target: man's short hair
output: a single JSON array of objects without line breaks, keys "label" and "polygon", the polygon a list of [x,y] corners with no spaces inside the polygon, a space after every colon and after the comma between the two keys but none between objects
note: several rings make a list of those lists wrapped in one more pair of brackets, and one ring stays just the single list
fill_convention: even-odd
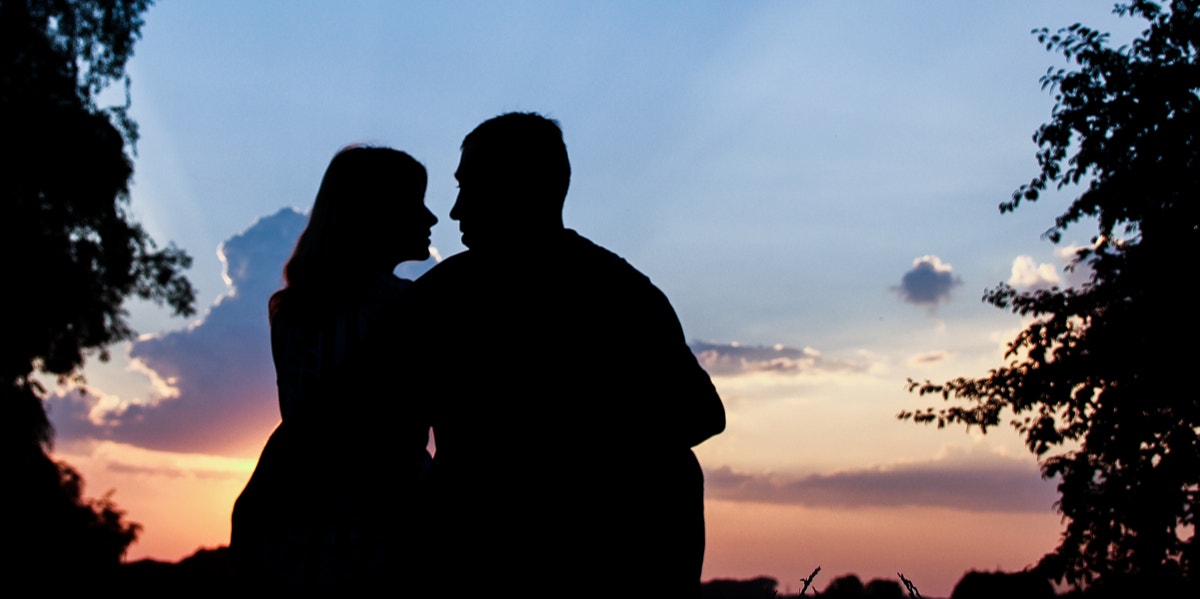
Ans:
[{"label": "man's short hair", "polygon": [[571,170],[562,131],[557,121],[533,112],[510,112],[485,121],[464,137],[462,148],[471,145],[477,150],[489,153],[489,163],[507,179],[524,191],[561,208],[568,190]]}]

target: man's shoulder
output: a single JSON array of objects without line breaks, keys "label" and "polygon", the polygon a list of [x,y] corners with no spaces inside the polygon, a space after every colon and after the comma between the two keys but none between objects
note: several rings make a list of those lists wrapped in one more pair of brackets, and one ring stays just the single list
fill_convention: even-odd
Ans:
[{"label": "man's shoulder", "polygon": [[564,236],[564,241],[567,251],[561,253],[564,257],[593,274],[604,274],[616,277],[628,279],[632,282],[638,282],[650,284],[649,278],[633,266],[625,259],[619,255],[589,240],[571,229],[566,229]]},{"label": "man's shoulder", "polygon": [[570,229],[563,229],[562,233],[542,240],[530,254],[522,257],[524,264],[516,264],[497,255],[467,250],[444,259],[419,278],[409,289],[409,294],[416,298],[462,294],[476,288],[489,289],[502,283],[514,289],[526,289],[532,292],[547,287],[567,285],[572,288],[581,284],[585,287],[598,285],[611,287],[611,293],[636,293],[640,291],[658,291],[649,278],[622,257]]},{"label": "man's shoulder", "polygon": [[562,264],[563,273],[571,273],[566,277],[574,277],[580,288],[588,289],[587,293],[596,301],[607,303],[607,310],[628,314],[647,312],[667,314],[674,320],[674,312],[666,295],[643,273],[617,254],[569,230],[568,244],[572,250],[563,252],[571,262]]}]

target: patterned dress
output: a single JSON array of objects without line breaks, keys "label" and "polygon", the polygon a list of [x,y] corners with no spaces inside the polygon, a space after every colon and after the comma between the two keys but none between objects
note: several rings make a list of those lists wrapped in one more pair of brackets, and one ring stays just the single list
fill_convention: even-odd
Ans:
[{"label": "patterned dress", "polygon": [[240,573],[249,583],[274,587],[354,587],[385,577],[392,580],[404,574],[399,567],[408,546],[419,542],[418,484],[430,460],[425,450],[429,424],[417,405],[396,391],[400,386],[386,377],[395,368],[401,293],[410,282],[388,275],[357,290],[337,290],[337,300],[286,289],[272,318],[271,335],[282,422],[269,438],[250,481],[234,505],[231,545]]}]

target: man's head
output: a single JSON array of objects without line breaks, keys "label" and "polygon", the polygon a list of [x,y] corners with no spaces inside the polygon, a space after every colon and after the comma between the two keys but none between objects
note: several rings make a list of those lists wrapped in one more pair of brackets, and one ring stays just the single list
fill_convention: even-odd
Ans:
[{"label": "man's head", "polygon": [[492,246],[512,246],[531,236],[540,236],[562,228],[561,214],[570,179],[570,166],[561,130],[555,121],[534,113],[507,113],[484,122],[465,137],[462,146],[462,156],[455,176],[459,183],[459,196],[449,216],[459,221],[464,244],[475,249]]}]

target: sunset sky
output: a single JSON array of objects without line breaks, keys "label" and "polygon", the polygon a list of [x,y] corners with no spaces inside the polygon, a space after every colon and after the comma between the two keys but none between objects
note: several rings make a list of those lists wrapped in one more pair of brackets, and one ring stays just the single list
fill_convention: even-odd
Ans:
[{"label": "sunset sky", "polygon": [[[146,528],[128,556],[172,559],[228,542],[230,510],[278,416],[265,310],[329,159],[341,147],[359,141],[407,150],[430,170],[427,203],[440,220],[432,241],[441,257],[463,250],[450,211],[460,141],[479,122],[508,110],[536,110],[561,121],[574,170],[565,216],[566,225],[621,255],[651,278],[673,302],[689,340],[725,400],[729,429],[696,450],[706,471],[708,540],[704,578],[774,575],[789,589],[820,564],[819,587],[850,571],[865,579],[906,574],[925,595],[946,595],[965,569],[1022,569],[1054,547],[1060,527],[1053,490],[1015,432],[1005,427],[984,435],[896,421],[896,412],[932,404],[907,392],[905,380],[982,374],[1001,363],[1003,347],[1023,322],[980,301],[983,290],[1006,280],[1021,288],[1078,283],[1082,275],[1063,273],[1063,254],[1093,234],[1084,222],[1056,246],[1041,238],[1068,196],[1052,194],[1003,216],[996,206],[1037,172],[1031,133],[1048,118],[1054,100],[1037,79],[1061,60],[1038,44],[1030,29],[1084,23],[1112,32],[1115,45],[1131,40],[1143,23],[1113,16],[1106,2],[1015,0],[987,3],[940,0],[881,2],[229,2],[163,2],[151,8],[131,65],[133,116],[140,126],[131,210],[161,244],[172,240],[196,259],[189,275],[199,292],[195,319],[174,319],[152,305],[129,306],[141,340],[117,347],[111,362],[87,366],[88,393],[58,388],[49,402],[57,432],[56,453],[83,471],[91,496],[116,488],[115,501]],[[404,401],[404,383],[380,374],[380,390]],[[512,269],[538,269],[537,247],[511,264]],[[506,349],[501,338],[477,360]],[[542,376],[532,355],[525,377]],[[406,265],[404,276],[415,276],[428,266]]]}]

